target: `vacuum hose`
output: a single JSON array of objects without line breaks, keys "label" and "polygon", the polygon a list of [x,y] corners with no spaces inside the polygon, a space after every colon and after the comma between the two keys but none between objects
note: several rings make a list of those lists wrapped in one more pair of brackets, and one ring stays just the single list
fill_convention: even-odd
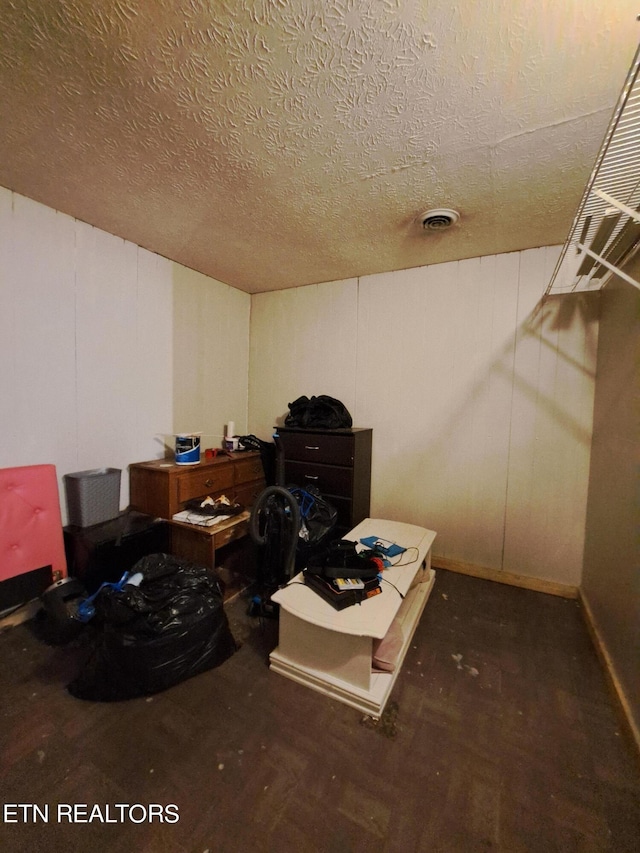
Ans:
[{"label": "vacuum hose", "polygon": [[288,508],[291,533],[284,558],[283,572],[288,579],[294,575],[295,559],[298,541],[298,534],[301,522],[298,503],[292,492],[281,486],[268,486],[257,498],[252,509],[249,521],[249,533],[253,541],[259,546],[264,546],[268,543],[269,530],[266,524],[263,533],[260,532],[260,515],[267,507],[268,502],[273,498],[278,498],[284,503],[285,509]]}]

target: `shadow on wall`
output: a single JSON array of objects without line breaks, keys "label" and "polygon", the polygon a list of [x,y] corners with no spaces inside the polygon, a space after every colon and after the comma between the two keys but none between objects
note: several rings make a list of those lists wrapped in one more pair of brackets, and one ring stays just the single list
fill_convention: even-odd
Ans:
[{"label": "shadow on wall", "polygon": [[[521,326],[523,334],[537,339],[543,347],[552,350],[556,357],[564,361],[567,366],[591,380],[595,380],[595,371],[562,347],[561,334],[573,329],[586,330],[597,329],[598,309],[598,293],[573,293],[560,296],[552,296],[540,302]],[[542,388],[511,369],[508,373],[513,375],[513,383],[539,406],[544,407],[557,424],[572,434],[576,440],[584,444],[591,444],[591,423],[587,427],[570,412],[565,399],[555,400]],[[595,365],[597,345],[597,330],[591,339],[587,338],[588,362]],[[505,370],[504,364],[498,359],[495,366],[496,370]],[[551,340],[552,333],[558,336],[555,345]]]},{"label": "shadow on wall", "polygon": [[[463,399],[450,407],[448,416],[430,433],[424,431],[424,422],[417,417],[407,439],[411,446],[390,447],[374,461],[374,494],[385,495],[384,502],[377,502],[372,514],[426,525],[438,531],[436,554],[495,568],[504,568],[506,528],[511,524],[511,535],[524,541],[532,534],[523,530],[526,524],[548,532],[547,546],[554,551],[554,559],[561,560],[569,537],[579,537],[579,509],[586,498],[599,301],[596,293],[576,293],[542,300],[510,337],[486,369],[465,386]],[[390,480],[398,486],[388,489]]]},{"label": "shadow on wall", "polygon": [[[564,332],[576,327],[587,332],[586,346],[588,350],[589,361],[594,364],[597,350],[597,324],[599,317],[600,292],[584,292],[561,295],[549,295],[538,303],[523,325],[531,334],[540,335],[542,343],[549,346],[549,341],[543,336],[545,328],[554,332]],[[564,351],[558,346],[556,350],[559,356],[594,379],[596,371],[591,371],[580,361]],[[589,336],[590,330],[594,330],[594,334]]]}]

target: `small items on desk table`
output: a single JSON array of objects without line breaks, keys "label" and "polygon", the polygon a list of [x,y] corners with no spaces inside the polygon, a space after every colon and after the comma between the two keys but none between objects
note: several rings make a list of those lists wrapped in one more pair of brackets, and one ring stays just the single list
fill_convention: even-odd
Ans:
[{"label": "small items on desk table", "polygon": [[235,540],[245,537],[248,533],[250,513],[245,510],[236,515],[225,519],[216,520],[215,524],[208,526],[173,520],[171,521],[172,539],[172,549],[173,553],[191,561],[213,568],[216,564],[216,551]]},{"label": "small items on desk table", "polygon": [[209,496],[202,499],[197,499],[188,502],[184,510],[179,511],[172,516],[172,520],[195,525],[209,527],[217,524],[241,513],[244,507],[223,495],[215,499]]},{"label": "small items on desk table", "polygon": [[240,504],[232,502],[223,495],[215,500],[208,497],[202,500],[191,501],[186,509],[174,514],[171,521],[172,533],[172,547],[174,552],[187,559],[213,568],[215,564],[215,551],[247,534],[250,515]]}]

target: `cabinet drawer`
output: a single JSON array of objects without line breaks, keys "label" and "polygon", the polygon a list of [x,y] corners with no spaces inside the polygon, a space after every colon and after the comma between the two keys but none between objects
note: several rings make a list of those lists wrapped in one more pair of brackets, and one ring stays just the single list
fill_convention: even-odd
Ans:
[{"label": "cabinet drawer", "polygon": [[239,486],[236,486],[234,492],[236,501],[243,506],[247,508],[253,506],[257,498],[265,488],[265,482],[263,478],[262,480],[257,480],[251,483],[245,483]]},{"label": "cabinet drawer", "polygon": [[318,465],[306,462],[287,461],[285,463],[285,479],[288,484],[294,484],[303,488],[309,485],[315,485],[322,494],[329,494],[350,497],[352,493],[353,483],[353,471],[349,468],[338,467],[331,465]]},{"label": "cabinet drawer", "polygon": [[222,465],[217,469],[213,466],[208,466],[201,470],[200,469],[178,476],[178,499],[180,503],[226,489],[230,489],[233,485],[233,468],[229,465]]},{"label": "cabinet drawer", "polygon": [[325,434],[313,433],[288,433],[283,431],[278,434],[286,458],[304,461],[329,462],[332,464],[349,466],[353,464],[354,458],[354,441],[352,435]]},{"label": "cabinet drawer", "polygon": [[264,478],[264,473],[261,456],[253,456],[249,458],[234,460],[235,482],[237,485]]},{"label": "cabinet drawer", "polygon": [[221,531],[215,535],[215,548],[218,549],[231,542],[248,535],[249,531],[249,521],[247,517],[243,517],[243,519]]}]

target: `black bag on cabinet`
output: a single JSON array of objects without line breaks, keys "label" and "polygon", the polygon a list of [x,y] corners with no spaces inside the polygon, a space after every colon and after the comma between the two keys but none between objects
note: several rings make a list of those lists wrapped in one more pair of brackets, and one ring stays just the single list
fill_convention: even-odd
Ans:
[{"label": "black bag on cabinet", "polygon": [[351,428],[353,423],[352,418],[346,407],[341,401],[326,395],[321,395],[309,397],[303,396],[288,404],[289,413],[285,418],[285,426],[301,428],[332,429]]}]

